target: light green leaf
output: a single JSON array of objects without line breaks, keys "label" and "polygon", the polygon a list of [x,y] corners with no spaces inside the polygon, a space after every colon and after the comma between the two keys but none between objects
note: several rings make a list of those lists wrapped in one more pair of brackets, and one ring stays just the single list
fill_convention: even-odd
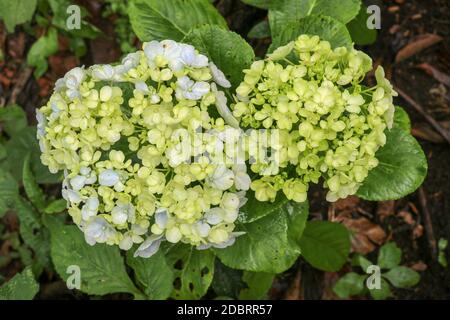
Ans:
[{"label": "light green leaf", "polygon": [[267,52],[272,52],[277,48],[286,44],[291,41],[296,40],[301,34],[318,35],[323,40],[329,41],[333,48],[340,47],[351,47],[352,41],[349,33],[344,24],[333,18],[333,17],[312,15],[286,25],[280,32],[276,34],[272,32],[273,41]]},{"label": "light green leaf", "polygon": [[0,16],[4,22],[6,26],[8,32],[13,33],[15,26],[26,22],[31,20],[33,16],[34,12],[36,8],[37,0],[2,0],[0,3]]},{"label": "light green leaf", "polygon": [[0,168],[0,218],[5,214],[7,210],[13,207],[15,199],[19,196],[19,188],[17,183],[10,173],[5,171]]},{"label": "light green leaf", "polygon": [[25,112],[20,106],[16,105],[0,108],[0,121],[3,129],[10,137],[16,134],[27,126],[27,121]]},{"label": "light green leaf", "polygon": [[397,266],[382,275],[384,277],[394,286],[398,288],[406,288],[414,286],[419,283],[420,279],[420,274],[415,271],[407,267],[401,266]]},{"label": "light green leaf", "polygon": [[338,280],[333,288],[334,293],[341,298],[349,298],[347,297],[358,295],[362,293],[364,289],[364,283],[366,276],[357,274],[353,272],[349,272],[342,277]]},{"label": "light green leaf", "polygon": [[273,38],[277,38],[284,28],[289,25],[297,22],[303,18],[313,15],[320,15],[330,17],[340,22],[344,25],[355,17],[356,17],[359,11],[361,0],[280,0],[277,5],[269,10],[269,20]]},{"label": "light green leaf", "polygon": [[171,296],[176,299],[199,299],[205,295],[213,279],[214,273],[214,265],[215,255],[209,250],[197,250],[193,247],[188,245],[176,245],[168,251],[167,257],[169,264],[173,271],[175,276],[174,289]]},{"label": "light green leaf", "polygon": [[394,126],[395,126],[407,132],[411,132],[411,122],[408,113],[401,107],[397,106],[395,107]]},{"label": "light green leaf", "polygon": [[257,39],[267,38],[271,36],[269,24],[267,20],[263,20],[252,27],[248,34],[248,38],[252,38]]},{"label": "light green leaf", "polygon": [[7,141],[5,145],[8,155],[2,166],[7,170],[15,177],[17,181],[22,181],[22,171],[24,160],[27,154],[31,152],[31,157],[30,161],[32,170],[34,173],[38,183],[56,183],[62,181],[62,173],[56,174],[51,174],[47,167],[43,166],[40,160],[40,154],[41,154],[36,136],[36,127],[28,126],[16,134],[9,140]]},{"label": "light green leaf", "polygon": [[248,286],[240,291],[239,298],[241,300],[257,300],[266,299],[268,290],[271,288],[274,278],[274,274],[258,272],[253,272],[245,271],[243,275],[243,280],[246,284]]},{"label": "light green leaf", "polygon": [[61,212],[65,210],[67,206],[67,201],[64,199],[58,199],[49,203],[44,210],[44,213],[49,214],[57,213]]},{"label": "light green leaf", "polygon": [[[300,254],[300,249],[298,243],[308,215],[308,208],[307,203],[298,203],[290,201],[284,198],[272,205],[267,204],[266,208],[270,213],[266,215],[259,215],[259,218],[248,223],[238,225],[238,230],[246,232],[245,234],[237,237],[235,244],[224,249],[216,249],[215,253],[225,265],[233,268],[256,272],[279,273],[284,271],[292,265]],[[255,207],[253,212],[247,214],[252,217],[257,216],[255,213],[263,207]],[[248,210],[252,210],[250,206]]]},{"label": "light green leaf", "polygon": [[242,70],[248,68],[254,60],[254,52],[250,45],[239,35],[233,32],[223,29],[216,25],[207,25],[192,30],[182,41],[192,44],[200,52],[208,56],[225,75],[234,87],[238,86],[243,79],[243,75]]},{"label": "light green leaf", "polygon": [[302,256],[315,268],[326,271],[337,271],[343,266],[347,259],[350,249],[350,236],[348,231],[342,224],[326,221],[309,221],[306,225],[302,238],[300,240],[300,245],[302,252]]},{"label": "light green leaf", "polygon": [[30,267],[26,267],[22,272],[17,274],[10,280],[7,283],[0,287],[0,300],[32,300],[39,290],[39,285],[36,281],[34,277],[33,273]]},{"label": "light green leaf", "polygon": [[126,272],[123,259],[117,246],[109,246],[105,244],[97,244],[93,246],[87,244],[81,231],[75,225],[63,225],[57,218],[48,215],[44,217],[47,226],[50,230],[51,236],[51,256],[56,270],[62,279],[66,281],[71,274],[66,272],[68,267],[74,265],[80,267],[81,277],[81,285],[80,290],[86,293],[96,295],[101,295],[119,292],[126,292],[131,293],[136,297],[141,298],[143,294],[135,287]]},{"label": "light green leaf", "polygon": [[168,298],[171,294],[173,287],[174,274],[172,269],[170,268],[162,251],[161,250],[149,258],[143,258],[139,257],[135,258],[130,250],[127,255],[127,264],[132,267],[138,280],[144,287],[144,292],[147,296],[149,298],[153,300],[162,300]]},{"label": "light green leaf", "polygon": [[380,268],[386,269],[390,269],[400,264],[401,260],[401,257],[402,253],[400,248],[393,242],[389,242],[382,246],[380,249],[377,263]]},{"label": "light green leaf", "polygon": [[377,33],[376,29],[369,29],[367,26],[367,21],[369,17],[366,6],[362,5],[358,14],[354,19],[347,23],[347,28],[349,31],[353,41],[358,45],[367,45],[372,44],[376,41]]},{"label": "light green leaf", "polygon": [[385,131],[387,139],[386,144],[376,152],[376,157],[379,161],[379,165],[370,171],[362,186],[358,190],[357,195],[366,200],[379,201],[399,199],[415,191],[423,182],[426,176],[428,167],[426,156],[415,138],[408,132],[403,129],[407,126],[404,113],[398,108],[395,114],[395,118],[393,129]]},{"label": "light green leaf", "polygon": [[392,294],[390,288],[390,284],[383,278],[381,278],[381,284],[380,289],[369,289],[370,294],[374,300],[383,300],[388,298],[392,296]]},{"label": "light green leaf", "polygon": [[40,211],[44,210],[45,204],[45,197],[41,189],[37,183],[33,174],[31,170],[30,161],[31,155],[29,152],[25,158],[23,166],[23,183],[26,194],[28,198],[35,207]]},{"label": "light green leaf", "polygon": [[213,5],[207,0],[135,0],[130,3],[128,11],[133,30],[141,41],[160,40],[168,39],[180,41],[188,34],[191,29],[205,24],[210,25],[217,25],[223,28],[227,28],[227,23]]},{"label": "light green leaf", "polygon": [[41,36],[32,46],[28,52],[27,57],[27,63],[29,66],[36,67],[34,74],[35,77],[38,78],[44,74],[48,68],[48,64],[46,58],[51,55],[58,51],[58,38],[56,29],[50,28],[45,36]]},{"label": "light green leaf", "polygon": [[367,272],[367,268],[371,265],[372,265],[372,262],[370,261],[362,255],[360,254],[354,254],[352,258],[352,266],[358,266],[362,268],[363,272]]},{"label": "light green leaf", "polygon": [[49,245],[50,238],[48,230],[42,224],[39,214],[31,204],[25,199],[18,197],[15,203],[15,207],[20,223],[20,234],[25,243],[34,251],[35,257],[35,262],[33,268],[36,274],[40,274],[44,268],[48,266],[50,262],[49,252],[50,254],[50,243]]}]

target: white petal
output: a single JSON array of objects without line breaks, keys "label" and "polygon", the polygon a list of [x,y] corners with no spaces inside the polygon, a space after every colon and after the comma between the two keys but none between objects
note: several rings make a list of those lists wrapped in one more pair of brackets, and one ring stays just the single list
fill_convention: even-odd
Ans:
[{"label": "white petal", "polygon": [[211,72],[214,83],[215,82],[219,85],[225,88],[229,88],[231,87],[231,83],[227,80],[223,72],[219,69],[217,67],[213,62],[210,62],[209,65]]},{"label": "white petal", "polygon": [[118,181],[119,183],[119,174],[113,170],[111,169],[107,169],[103,171],[102,171],[99,176],[99,184],[103,186],[107,186],[109,187],[114,186]]}]

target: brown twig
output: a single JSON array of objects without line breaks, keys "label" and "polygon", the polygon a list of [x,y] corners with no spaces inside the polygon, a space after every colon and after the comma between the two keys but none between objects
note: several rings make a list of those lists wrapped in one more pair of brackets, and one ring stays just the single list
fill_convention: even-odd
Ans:
[{"label": "brown twig", "polygon": [[433,229],[433,228],[430,215],[427,204],[427,200],[425,192],[423,188],[424,187],[420,187],[418,192],[419,196],[419,200],[421,205],[424,218],[424,224],[428,239],[430,248],[432,254],[432,258],[434,261],[437,257],[437,244]]},{"label": "brown twig", "polygon": [[31,75],[33,70],[32,68],[26,67],[19,75],[14,87],[13,87],[10,98],[9,99],[7,105],[15,104],[19,95],[23,90]]},{"label": "brown twig", "polygon": [[397,91],[402,98],[406,101],[418,112],[422,115],[439,134],[450,144],[450,136],[448,132],[443,128],[441,126],[433,117],[426,112],[420,104],[419,104],[412,98],[400,89],[398,87],[394,87],[395,91]]}]

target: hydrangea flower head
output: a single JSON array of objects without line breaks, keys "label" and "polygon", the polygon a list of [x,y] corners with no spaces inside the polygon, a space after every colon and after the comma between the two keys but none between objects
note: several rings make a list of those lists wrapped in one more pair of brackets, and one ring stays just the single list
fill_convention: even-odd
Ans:
[{"label": "hydrangea flower head", "polygon": [[[343,47],[332,49],[329,42],[320,40],[318,36],[301,35],[297,40],[277,49],[264,60],[254,62],[248,70],[244,70],[245,76],[244,80],[237,89],[237,102],[232,106],[234,118],[239,119],[241,127],[258,129],[277,130],[279,143],[270,143],[270,149],[278,154],[277,164],[272,166],[259,160],[253,161],[251,170],[260,175],[250,185],[259,201],[274,201],[279,190],[288,198],[300,202],[305,201],[309,183],[317,183],[322,179],[328,191],[326,200],[333,201],[355,194],[370,170],[377,166],[376,151],[387,142],[384,130],[392,128],[394,109],[392,97],[396,95],[380,66],[375,72],[377,85],[371,88],[364,87],[361,82],[372,68],[372,61],[366,54],[360,51]],[[252,149],[247,156],[252,159]]]},{"label": "hydrangea flower head", "polygon": [[[226,145],[237,141],[226,138],[239,136],[238,122],[227,107],[226,97],[222,89],[231,86],[222,72],[205,56],[197,52],[193,46],[168,40],[144,43],[143,50],[128,54],[118,65],[95,65],[89,68],[76,68],[68,72],[65,77],[57,81],[55,91],[46,105],[37,110],[38,137],[42,152],[41,160],[53,173],[64,169],[63,196],[67,201],[69,214],[84,233],[88,244],[104,243],[128,250],[137,243],[136,256],[149,257],[156,252],[163,241],[188,243],[201,249],[213,246],[222,248],[232,244],[239,233],[233,231],[240,207],[245,201],[245,191],[251,187],[244,160],[226,153]],[[210,116],[212,109],[223,117]]]}]

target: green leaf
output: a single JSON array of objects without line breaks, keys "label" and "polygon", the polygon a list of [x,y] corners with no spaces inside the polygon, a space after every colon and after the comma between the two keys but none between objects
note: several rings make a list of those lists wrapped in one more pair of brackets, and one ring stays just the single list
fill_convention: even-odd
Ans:
[{"label": "green leaf", "polygon": [[50,243],[49,245],[50,238],[48,230],[44,228],[39,215],[31,204],[25,199],[18,197],[15,203],[15,207],[20,223],[20,234],[24,241],[35,253],[35,262],[33,268],[36,274],[40,274],[44,268],[50,264],[50,260],[49,256],[50,250]]},{"label": "green leaf", "polygon": [[[238,230],[246,232],[245,234],[237,237],[235,244],[224,249],[216,249],[215,253],[224,264],[232,268],[240,269],[257,272],[278,273],[285,271],[292,265],[300,254],[300,250],[298,242],[301,236],[308,214],[308,208],[307,203],[298,203],[289,201],[285,198],[271,205],[266,204],[270,214],[264,215],[259,215],[258,220],[249,220],[253,222],[238,225]],[[256,207],[253,209],[255,213],[262,207]],[[249,214],[255,217],[255,214],[251,213]]]},{"label": "green leaf", "polygon": [[41,154],[36,136],[36,127],[28,126],[13,136],[5,145],[8,155],[2,166],[14,176],[17,181],[22,181],[22,171],[24,160],[27,154],[31,152],[31,157],[30,161],[32,170],[36,177],[37,183],[56,183],[62,181],[62,173],[58,174],[51,174],[48,169],[48,168],[43,165],[40,160],[40,154]]},{"label": "green leaf", "polygon": [[0,16],[6,25],[7,31],[11,33],[14,32],[15,26],[29,21],[32,19],[34,12],[36,8],[37,0],[2,0],[0,3]]},{"label": "green leaf", "polygon": [[82,232],[75,225],[63,225],[57,218],[48,215],[44,217],[46,224],[50,230],[51,236],[51,256],[56,270],[62,279],[66,281],[71,274],[67,272],[67,268],[74,265],[80,268],[81,285],[80,290],[88,294],[99,295],[120,292],[126,292],[131,293],[136,297],[142,297],[142,293],[135,287],[133,283],[127,275],[123,259],[117,246],[109,246],[105,244],[97,244],[93,246],[88,245],[85,240]]},{"label": "green leaf", "polygon": [[22,272],[17,274],[10,280],[7,283],[0,287],[0,300],[32,300],[39,290],[39,285],[36,281],[34,277],[33,273],[30,267],[26,267]]},{"label": "green leaf", "polygon": [[269,10],[269,17],[270,27],[273,38],[277,37],[285,27],[302,19],[303,18],[313,15],[320,15],[332,18],[340,22],[344,25],[355,17],[356,17],[359,11],[361,0],[280,0],[277,5]]},{"label": "green leaf", "polygon": [[130,3],[128,11],[133,30],[141,41],[160,40],[169,39],[177,41],[181,41],[188,33],[191,29],[205,24],[210,25],[217,25],[223,28],[227,28],[226,21],[209,1],[205,0],[135,0]]},{"label": "green leaf", "polygon": [[27,126],[27,121],[25,112],[20,106],[16,105],[0,108],[0,120],[3,129],[10,137],[16,134]]},{"label": "green leaf", "polygon": [[248,34],[248,38],[260,39],[267,38],[271,36],[269,24],[267,20],[263,20],[252,27]]},{"label": "green leaf", "polygon": [[333,48],[340,47],[352,47],[352,41],[349,33],[344,24],[333,18],[333,17],[312,15],[286,25],[284,29],[280,30],[280,32],[276,34],[272,32],[273,42],[267,51],[272,52],[277,48],[297,39],[301,34],[318,35],[323,40],[329,41]]},{"label": "green leaf", "polygon": [[357,266],[361,267],[364,272],[366,272],[368,267],[373,264],[372,263],[372,262],[365,258],[363,255],[359,254],[354,254],[351,261],[352,266]]},{"label": "green leaf", "polygon": [[62,30],[68,32],[71,38],[70,40],[74,38],[82,39],[83,38],[93,39],[103,34],[98,28],[97,28],[83,19],[86,15],[86,11],[82,6],[80,11],[82,20],[80,22],[80,29],[69,29],[67,25],[67,19],[69,18],[69,14],[67,12],[67,8],[72,4],[70,0],[48,0],[50,6],[53,13],[52,24]]},{"label": "green leaf", "polygon": [[393,268],[383,275],[392,285],[398,288],[406,288],[414,286],[419,283],[420,279],[420,274],[415,271],[407,267],[402,266],[398,266]]},{"label": "green leaf", "polygon": [[221,297],[222,296],[230,297],[236,299],[239,295],[240,290],[246,286],[242,280],[243,271],[230,268],[221,263],[219,259],[215,259],[215,270],[213,280],[211,286],[217,296]]},{"label": "green leaf", "polygon": [[18,197],[19,193],[19,188],[17,183],[10,173],[5,171],[0,168],[0,217],[2,217],[6,212],[9,209],[14,206],[14,200]]},{"label": "green leaf", "polygon": [[213,279],[214,273],[214,265],[215,255],[209,250],[197,250],[191,246],[187,245],[176,245],[168,251],[168,255],[167,257],[169,264],[173,271],[175,276],[174,289],[171,296],[176,299],[199,299],[205,295]]},{"label": "green leaf", "polygon": [[64,199],[58,199],[51,202],[45,207],[44,212],[44,213],[49,214],[58,213],[64,211],[67,207],[67,201]]},{"label": "green leaf", "polygon": [[41,189],[37,183],[33,174],[31,170],[30,161],[31,155],[29,152],[25,158],[23,166],[23,182],[24,188],[28,198],[35,207],[40,211],[44,210],[45,204],[45,197]]},{"label": "green leaf", "polygon": [[343,266],[347,259],[350,249],[350,236],[348,231],[342,224],[326,221],[309,221],[306,225],[302,238],[300,240],[300,245],[303,257],[315,268],[326,271],[337,271]]},{"label": "green leaf", "polygon": [[377,151],[376,157],[379,161],[378,166],[371,170],[357,193],[358,196],[366,200],[379,201],[400,199],[413,192],[423,183],[427,173],[428,166],[426,157],[418,142],[409,132],[404,130],[407,126],[404,113],[398,107],[395,116],[394,127],[390,130],[386,130],[387,143]]},{"label": "green leaf", "polygon": [[354,19],[347,23],[347,29],[349,30],[352,40],[358,45],[367,45],[372,44],[376,41],[377,33],[376,29],[369,29],[367,26],[367,21],[369,17],[366,6],[362,5],[358,14]]},{"label": "green leaf", "polygon": [[148,298],[155,300],[162,300],[168,298],[171,294],[173,287],[174,274],[172,269],[170,268],[162,251],[161,250],[149,258],[133,257],[132,251],[128,251],[127,258],[127,264],[132,267],[138,280],[144,287],[144,292]]},{"label": "green leaf", "polygon": [[41,36],[32,46],[28,52],[27,57],[27,63],[29,66],[36,67],[34,74],[35,77],[38,78],[44,74],[48,68],[48,64],[46,58],[51,55],[58,51],[58,38],[56,29],[50,28],[45,36]]},{"label": "green leaf", "polygon": [[390,269],[394,267],[399,265],[401,261],[401,257],[402,253],[400,248],[393,242],[389,242],[382,246],[380,249],[377,263],[380,268],[386,269]]},{"label": "green leaf", "polygon": [[274,274],[258,272],[253,272],[245,271],[243,275],[243,281],[247,284],[247,288],[242,289],[239,295],[239,300],[257,300],[266,299],[268,290],[271,288],[274,278]]},{"label": "green leaf", "polygon": [[367,275],[360,275],[353,272],[349,272],[342,277],[338,280],[333,288],[334,293],[341,298],[348,298],[348,297],[362,294],[364,287],[364,282]]},{"label": "green leaf", "polygon": [[408,113],[401,107],[397,106],[395,107],[394,126],[400,128],[406,132],[410,132],[411,130],[411,122]]},{"label": "green leaf", "polygon": [[392,295],[389,284],[385,279],[381,278],[381,282],[380,289],[369,289],[370,294],[374,300],[382,300],[386,299]]},{"label": "green leaf", "polygon": [[237,87],[243,79],[244,74],[241,70],[248,68],[254,60],[254,52],[250,45],[239,35],[228,30],[223,29],[216,25],[207,25],[192,30],[182,41],[192,44],[200,52],[208,56],[225,75],[232,84],[233,87]]}]

